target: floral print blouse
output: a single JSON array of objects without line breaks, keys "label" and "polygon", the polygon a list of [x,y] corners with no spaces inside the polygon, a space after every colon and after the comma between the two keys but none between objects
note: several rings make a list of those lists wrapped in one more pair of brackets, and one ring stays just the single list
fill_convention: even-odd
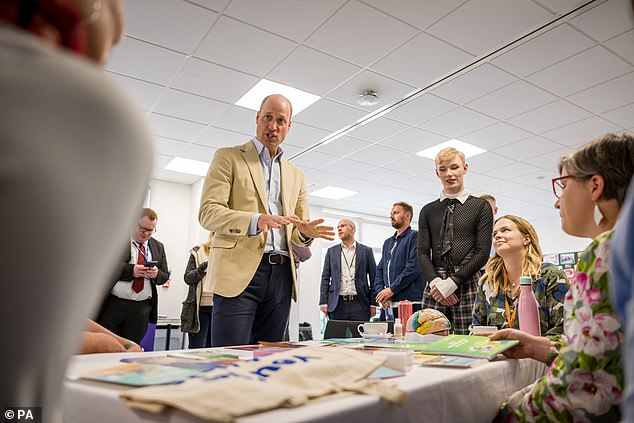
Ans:
[{"label": "floral print blouse", "polygon": [[553,339],[549,370],[545,376],[539,379],[535,383],[512,395],[500,412],[503,421],[527,421],[585,422],[596,421],[607,422],[620,420],[619,404],[623,390],[623,373],[620,350],[623,339],[623,329],[610,302],[610,278],[608,260],[608,253],[613,231],[608,231],[597,237],[584,252],[577,266],[574,278],[564,303],[564,335]]},{"label": "floral print blouse", "polygon": [[[563,270],[552,264],[544,263],[541,269],[539,279],[533,281],[532,288],[539,306],[541,334],[545,336],[563,333],[563,301],[569,287],[568,280]],[[478,325],[497,326],[499,330],[508,327],[505,299],[508,303],[511,315],[517,304],[517,294],[512,298],[510,292],[504,292],[500,289],[495,297],[488,282],[484,281],[478,288],[473,310],[472,323]],[[515,317],[514,328],[519,328],[519,317]]]}]

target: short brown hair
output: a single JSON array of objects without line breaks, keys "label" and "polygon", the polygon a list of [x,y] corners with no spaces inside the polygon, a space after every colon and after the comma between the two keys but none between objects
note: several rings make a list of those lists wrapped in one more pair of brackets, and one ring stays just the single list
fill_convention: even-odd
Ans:
[{"label": "short brown hair", "polygon": [[148,217],[149,221],[154,221],[158,219],[158,215],[157,214],[153,209],[149,208],[143,208],[142,211],[141,215],[138,217],[141,219],[144,217]]},{"label": "short brown hair", "polygon": [[496,200],[494,196],[490,194],[483,194],[478,198],[484,199],[490,202],[496,202]]},{"label": "short brown hair", "polygon": [[438,163],[446,160],[450,160],[457,155],[459,156],[463,164],[466,164],[466,159],[464,153],[458,150],[453,147],[449,147],[439,151],[435,159],[435,164],[438,165]]},{"label": "short brown hair", "polygon": [[623,203],[634,172],[634,136],[628,133],[621,135],[610,133],[598,139],[584,144],[574,151],[560,159],[558,163],[558,168],[560,175],[565,167],[568,174],[581,178],[589,178],[594,175],[600,175],[604,181],[603,198],[607,200],[616,199],[620,207]]},{"label": "short brown hair", "polygon": [[403,202],[398,202],[392,205],[394,206],[391,207],[398,206],[399,206],[403,208],[405,212],[410,214],[410,218],[413,218],[413,208],[409,203]]}]

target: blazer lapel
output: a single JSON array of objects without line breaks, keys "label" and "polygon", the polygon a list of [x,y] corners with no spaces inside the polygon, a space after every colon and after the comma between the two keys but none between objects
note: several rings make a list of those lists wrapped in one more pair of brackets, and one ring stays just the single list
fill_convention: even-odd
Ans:
[{"label": "blazer lapel", "polygon": [[251,175],[256,191],[264,209],[268,212],[268,207],[266,199],[266,192],[263,175],[262,167],[258,153],[258,152],[253,143],[253,139],[249,141],[241,147],[242,154]]},{"label": "blazer lapel", "polygon": [[293,182],[292,177],[293,173],[290,165],[287,160],[282,158],[280,165],[280,187],[282,200],[282,204],[284,215],[288,216],[294,214],[294,210],[290,210],[290,205],[291,201],[290,196],[294,181]]}]

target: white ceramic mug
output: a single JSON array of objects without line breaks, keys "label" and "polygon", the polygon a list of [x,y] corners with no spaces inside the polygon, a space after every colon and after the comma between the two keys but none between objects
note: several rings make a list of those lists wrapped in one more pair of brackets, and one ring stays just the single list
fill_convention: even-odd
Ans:
[{"label": "white ceramic mug", "polygon": [[359,324],[357,330],[362,336],[367,335],[382,335],[387,333],[388,327],[388,322],[366,322],[368,323]]}]

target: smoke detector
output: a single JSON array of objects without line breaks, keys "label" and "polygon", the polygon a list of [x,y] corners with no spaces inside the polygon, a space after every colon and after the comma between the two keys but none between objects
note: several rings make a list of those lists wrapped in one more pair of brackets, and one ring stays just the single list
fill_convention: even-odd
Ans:
[{"label": "smoke detector", "polygon": [[357,103],[362,106],[373,106],[379,103],[379,98],[377,94],[374,90],[369,89],[362,91],[357,99]]}]

